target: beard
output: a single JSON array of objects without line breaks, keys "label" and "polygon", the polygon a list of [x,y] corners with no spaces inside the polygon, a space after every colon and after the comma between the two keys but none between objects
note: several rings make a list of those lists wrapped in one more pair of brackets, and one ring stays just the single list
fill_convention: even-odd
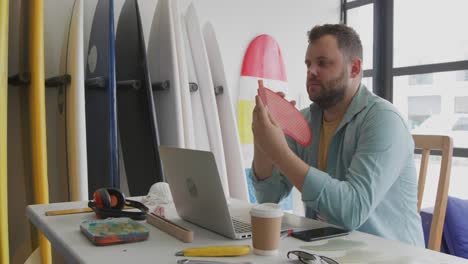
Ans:
[{"label": "beard", "polygon": [[326,110],[334,106],[340,102],[344,99],[345,93],[347,87],[346,83],[347,75],[344,68],[341,73],[337,78],[324,82],[318,80],[314,80],[314,82],[320,83],[320,93],[314,99],[309,93],[309,99],[318,105],[322,110]]}]

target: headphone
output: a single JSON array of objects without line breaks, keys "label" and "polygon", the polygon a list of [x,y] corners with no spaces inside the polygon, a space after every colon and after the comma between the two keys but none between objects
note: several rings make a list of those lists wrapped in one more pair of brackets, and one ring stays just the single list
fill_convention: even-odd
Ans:
[{"label": "headphone", "polygon": [[[148,209],[143,203],[136,201],[126,199],[124,194],[120,190],[113,188],[100,188],[93,193],[93,200],[88,201],[88,206],[96,213],[97,217],[101,219],[111,217],[128,217],[135,220],[145,220]],[[125,211],[123,210],[125,206],[131,207],[139,209],[139,212],[131,211]]]}]

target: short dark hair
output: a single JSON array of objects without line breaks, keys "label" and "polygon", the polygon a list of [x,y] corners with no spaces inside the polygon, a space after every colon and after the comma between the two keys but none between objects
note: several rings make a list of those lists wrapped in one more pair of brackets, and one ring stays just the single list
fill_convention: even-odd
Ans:
[{"label": "short dark hair", "polygon": [[326,24],[314,26],[308,33],[309,43],[313,43],[317,40],[326,35],[331,35],[335,37],[337,41],[338,47],[346,57],[347,59],[351,59],[357,57],[363,60],[363,50],[361,41],[359,36],[354,29],[343,24]]}]

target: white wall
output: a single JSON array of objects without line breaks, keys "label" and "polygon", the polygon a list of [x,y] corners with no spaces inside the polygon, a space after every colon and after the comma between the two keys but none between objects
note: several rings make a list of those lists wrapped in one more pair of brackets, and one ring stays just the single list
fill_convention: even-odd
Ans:
[{"label": "white wall", "polygon": [[[298,0],[293,1],[277,0],[248,0],[226,1],[198,0],[194,2],[198,12],[201,26],[209,20],[214,26],[223,59],[228,85],[234,100],[237,101],[240,72],[245,51],[252,39],[260,34],[268,34],[274,37],[281,47],[286,68],[290,91],[296,91],[287,96],[295,99],[298,92],[305,92],[305,83],[306,71],[304,60],[307,43],[307,31],[317,24],[339,22],[340,1]],[[188,0],[180,1],[181,11],[185,13],[186,7],[193,1]]]},{"label": "white wall", "polygon": [[[259,34],[269,34],[277,40],[282,50],[290,88],[293,92],[287,96],[296,100],[299,92],[305,94],[305,84],[306,70],[304,64],[304,60],[307,43],[307,33],[314,25],[326,23],[338,23],[340,14],[340,1],[300,0],[289,1],[283,0],[238,0],[234,1],[222,0],[179,0],[179,10],[184,13],[190,3],[194,2],[199,15],[200,23],[203,27],[205,22],[210,21],[214,27],[222,54],[228,85],[234,100],[237,101],[240,70],[244,53],[251,40]],[[144,28],[145,40],[148,41],[153,16],[157,1],[139,0],[142,22]],[[93,14],[97,1],[89,0],[85,2],[85,43],[88,43]],[[124,0],[115,0],[115,18],[116,24]],[[303,99],[300,103],[304,106],[310,103]]]}]

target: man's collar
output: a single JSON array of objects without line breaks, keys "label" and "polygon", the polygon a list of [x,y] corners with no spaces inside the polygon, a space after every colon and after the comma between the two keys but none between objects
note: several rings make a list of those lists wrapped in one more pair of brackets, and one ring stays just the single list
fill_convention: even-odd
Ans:
[{"label": "man's collar", "polygon": [[354,96],[351,103],[348,108],[343,118],[343,124],[349,122],[354,116],[360,112],[367,106],[370,93],[370,92],[364,85],[360,84],[358,90]]}]

